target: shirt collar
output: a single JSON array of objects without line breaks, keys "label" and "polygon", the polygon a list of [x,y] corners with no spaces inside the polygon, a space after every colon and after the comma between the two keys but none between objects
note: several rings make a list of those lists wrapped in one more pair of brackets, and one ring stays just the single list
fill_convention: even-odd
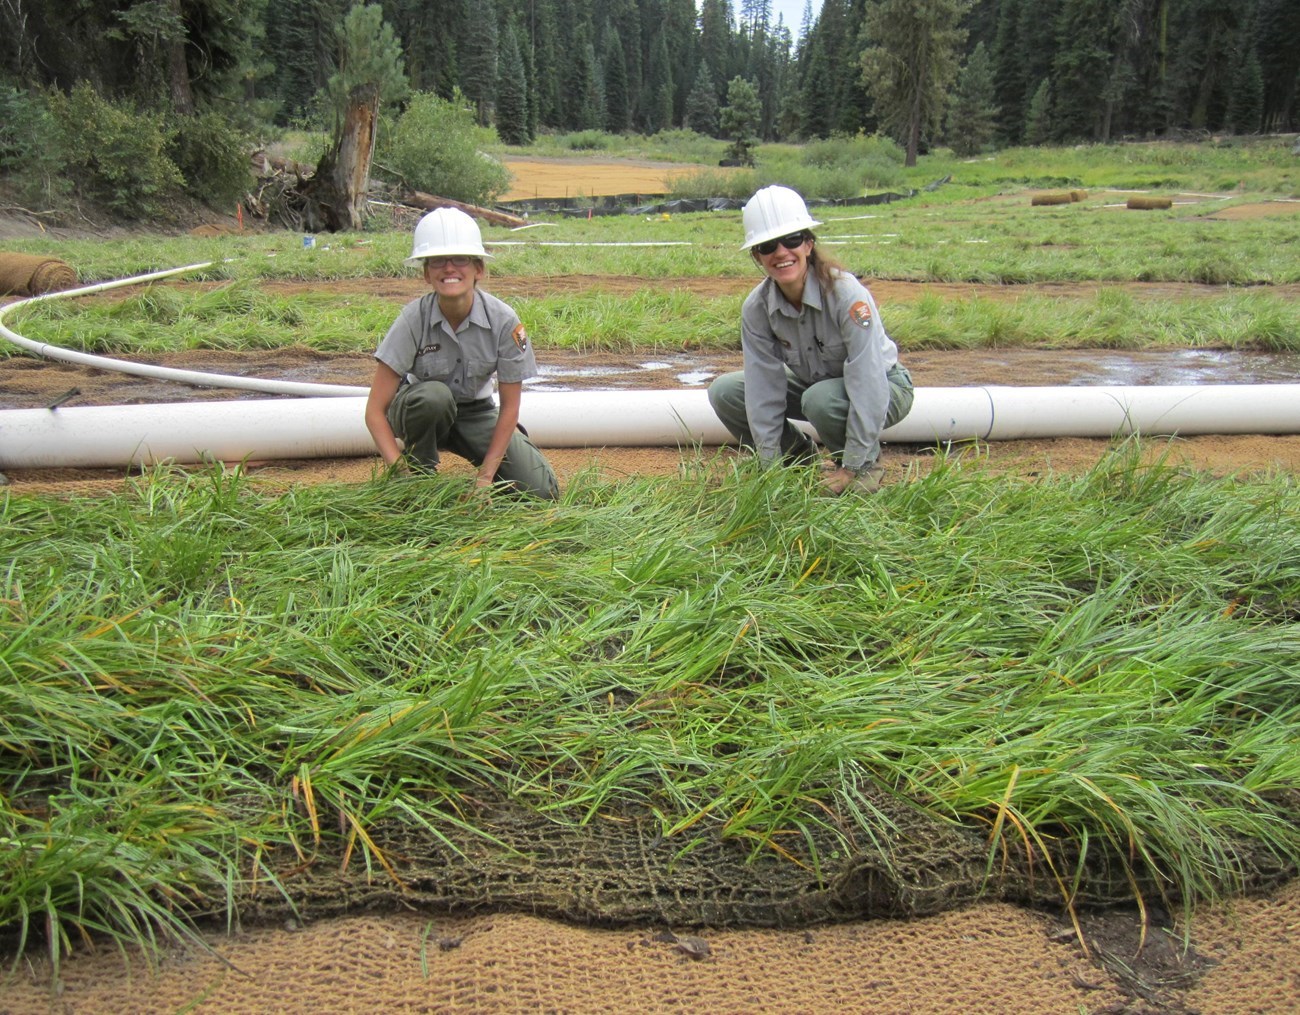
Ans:
[{"label": "shirt collar", "polygon": [[[464,322],[484,328],[490,329],[491,325],[484,300],[480,298],[480,292],[476,289],[471,309]],[[434,321],[448,323],[439,303],[436,293],[430,293],[431,303],[431,316]]]},{"label": "shirt collar", "polygon": [[[794,317],[800,316],[801,311],[796,311],[785,298],[776,282],[769,277],[764,280],[767,287],[766,304],[769,315],[780,312],[787,316]],[[802,302],[803,306],[818,310],[822,310],[822,298],[821,289],[811,265],[806,274]]]}]

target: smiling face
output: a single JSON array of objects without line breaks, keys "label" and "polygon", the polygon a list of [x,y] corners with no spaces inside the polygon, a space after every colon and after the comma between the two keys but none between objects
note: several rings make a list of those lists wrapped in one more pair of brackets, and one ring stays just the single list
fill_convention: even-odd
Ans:
[{"label": "smiling face", "polygon": [[783,237],[769,253],[764,253],[756,247],[752,249],[756,261],[766,274],[776,282],[788,299],[797,304],[801,301],[805,280],[809,265],[808,260],[812,250],[812,243],[809,234],[805,232],[799,235],[803,239],[792,248],[786,246],[785,241],[792,237]]},{"label": "smiling face", "polygon": [[484,273],[482,262],[474,257],[457,256],[453,257],[432,257],[424,259],[424,276],[426,281],[436,292],[440,298],[455,300],[470,296]]}]

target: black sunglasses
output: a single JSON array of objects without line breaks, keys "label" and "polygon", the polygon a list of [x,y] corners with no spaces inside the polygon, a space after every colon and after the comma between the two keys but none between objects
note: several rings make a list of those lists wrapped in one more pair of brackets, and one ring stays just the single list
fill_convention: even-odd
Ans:
[{"label": "black sunglasses", "polygon": [[808,240],[809,236],[805,230],[755,245],[753,249],[760,255],[765,256],[772,254],[776,249],[778,244],[789,251],[796,250]]}]

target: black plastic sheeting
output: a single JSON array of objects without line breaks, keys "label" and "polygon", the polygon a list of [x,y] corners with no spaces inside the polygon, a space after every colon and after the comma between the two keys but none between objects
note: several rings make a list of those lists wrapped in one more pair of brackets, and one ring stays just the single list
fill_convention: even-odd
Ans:
[{"label": "black plastic sheeting", "polygon": [[[539,211],[551,212],[573,217],[587,217],[630,214],[643,215],[740,210],[746,200],[721,197],[667,200],[655,203],[644,203],[646,198],[656,195],[634,194],[623,194],[589,198],[560,198],[523,200],[496,205],[499,210],[519,215]],[[859,206],[884,204],[913,197],[917,191],[910,190],[906,193],[885,192],[856,198],[809,200],[805,203],[810,207],[827,206]],[[938,181],[925,189],[931,189],[945,181]]]}]

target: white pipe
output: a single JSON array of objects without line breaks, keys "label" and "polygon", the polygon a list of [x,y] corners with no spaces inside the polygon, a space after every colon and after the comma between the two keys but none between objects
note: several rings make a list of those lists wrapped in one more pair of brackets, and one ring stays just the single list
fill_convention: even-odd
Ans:
[{"label": "white pipe", "polygon": [[367,387],[336,385],[249,377],[180,369],[148,364],[142,364],[71,350],[26,338],[4,325],[3,320],[7,314],[26,304],[90,294],[130,285],[147,282],[209,267],[213,262],[204,262],[38,296],[18,301],[0,308],[0,336],[41,357],[133,375],[200,386],[217,387],[289,395],[327,397],[364,396],[369,391]]},{"label": "white pipe", "polygon": [[[47,358],[186,383],[307,396],[299,399],[250,399],[145,405],[0,411],[0,468],[105,467],[160,462],[362,456],[376,453],[363,421],[366,387],[276,381],[144,365],[66,350],[27,339],[2,325],[5,314],[26,303],[92,293],[205,268],[211,261],[28,299],[0,308],[0,335]],[[1300,384],[1264,385],[920,388],[909,416],[883,434],[885,441],[930,443],[972,439],[997,440],[1060,436],[1105,437],[1129,434],[1300,433]],[[523,401],[521,420],[541,447],[720,445],[732,440],[713,413],[703,389],[569,392],[529,391]]]},{"label": "white pipe", "polygon": [[[364,456],[376,454],[363,419],[365,398],[248,399],[143,405],[0,411],[0,468],[111,467],[152,463]],[[899,443],[932,443],[972,439],[995,440],[1067,436],[1106,438],[1124,434],[1300,433],[1300,384],[1122,387],[1013,387],[919,388],[910,415],[883,433],[884,440]],[[713,413],[704,389],[553,392],[527,391],[523,399],[520,419],[538,445],[545,448],[642,446],[721,445],[732,441]]]}]

